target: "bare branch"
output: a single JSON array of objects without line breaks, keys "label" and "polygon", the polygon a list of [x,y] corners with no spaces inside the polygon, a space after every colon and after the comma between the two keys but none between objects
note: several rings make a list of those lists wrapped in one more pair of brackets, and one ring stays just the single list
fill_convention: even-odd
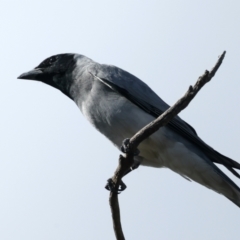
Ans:
[{"label": "bare branch", "polygon": [[210,72],[206,70],[204,74],[201,76],[199,78],[193,87],[191,85],[188,90],[182,98],[177,101],[174,105],[167,110],[160,116],[156,119],[147,125],[143,128],[130,139],[129,147],[133,152],[141,142],[155,132],[161,127],[165,125],[185,108],[187,107],[190,102],[196,95],[205,84],[210,81],[215,74],[219,68],[225,56],[226,51],[224,51],[213,68]]},{"label": "bare branch", "polygon": [[[133,164],[134,153],[139,144],[155,132],[161,127],[166,125],[170,121],[185,108],[187,107],[190,102],[196,95],[204,85],[212,79],[219,68],[225,56],[226,52],[224,51],[220,57],[215,65],[210,72],[206,70],[204,74],[200,76],[194,86],[190,86],[188,90],[182,98],[177,101],[174,105],[167,110],[160,116],[156,119],[144,127],[139,131],[131,138],[128,146],[130,151],[126,154],[126,158],[120,155],[119,160],[119,165],[111,181],[115,184],[115,188],[118,189],[122,178],[125,172],[130,169]],[[109,200],[112,213],[113,224],[116,237],[117,240],[125,240],[123,233],[121,225],[119,205],[118,202],[118,192],[111,192]]]},{"label": "bare branch", "polygon": [[[110,192],[109,202],[112,214],[113,224],[115,235],[117,240],[125,240],[121,225],[120,214],[120,212],[118,200],[118,193],[112,192]],[[131,165],[129,164],[125,164],[127,163],[127,159],[125,159],[121,154],[119,157],[119,164],[112,179],[116,184],[115,186],[117,190],[119,187],[119,183],[124,175],[125,171],[131,167]]]}]

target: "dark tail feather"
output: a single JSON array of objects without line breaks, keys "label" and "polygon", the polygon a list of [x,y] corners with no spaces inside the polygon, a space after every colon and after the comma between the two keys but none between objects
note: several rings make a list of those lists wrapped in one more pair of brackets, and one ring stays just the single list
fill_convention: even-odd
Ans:
[{"label": "dark tail feather", "polygon": [[240,208],[240,203],[235,201],[236,200],[233,200],[227,197],[227,198]]},{"label": "dark tail feather", "polygon": [[234,170],[233,168],[226,165],[224,165],[229,171],[233,173],[236,177],[240,178],[240,177],[239,173]]},{"label": "dark tail feather", "polygon": [[215,154],[217,154],[218,155],[216,158],[216,155],[212,158],[210,157],[213,162],[218,163],[223,165],[231,172],[237,177],[240,178],[240,174],[233,169],[234,168],[240,170],[240,164],[237,162],[225,156],[214,150]]}]

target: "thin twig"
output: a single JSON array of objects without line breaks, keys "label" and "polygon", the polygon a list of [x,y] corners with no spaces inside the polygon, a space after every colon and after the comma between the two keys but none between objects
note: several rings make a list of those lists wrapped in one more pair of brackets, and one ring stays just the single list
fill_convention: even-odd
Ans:
[{"label": "thin twig", "polygon": [[187,107],[190,102],[196,95],[205,84],[210,81],[215,74],[216,72],[219,68],[225,56],[226,52],[224,51],[213,68],[210,72],[206,70],[204,74],[201,76],[199,78],[193,87],[191,85],[188,90],[182,98],[180,99],[172,106],[156,119],[147,125],[139,131],[130,139],[129,148],[131,151],[135,151],[135,150],[142,141],[147,138],[155,132],[161,127],[165,125],[170,121],[185,108]]},{"label": "thin twig", "polygon": [[[168,109],[161,115],[156,119],[144,127],[133,136],[130,140],[128,147],[129,147],[129,151],[126,155],[126,158],[120,155],[119,160],[119,164],[112,179],[115,185],[116,189],[118,189],[119,185],[124,174],[126,170],[130,169],[133,164],[134,153],[139,144],[155,132],[161,127],[166,125],[170,121],[185,108],[187,107],[190,102],[196,95],[204,85],[212,79],[219,68],[225,56],[226,52],[224,51],[220,57],[215,65],[210,72],[206,70],[204,74],[200,76],[194,86],[190,86],[188,90],[183,97],[176,102],[173,106]],[[118,203],[118,194],[111,191],[109,201],[112,213],[112,216],[115,234],[117,240],[125,240],[123,233],[121,225],[119,204]]]},{"label": "thin twig", "polygon": [[[117,240],[125,240],[124,235],[122,230],[120,214],[120,210],[118,200],[118,193],[114,192],[110,192],[109,202],[112,214],[113,224],[113,226],[115,234]],[[131,167],[131,165],[127,163],[127,159],[125,159],[121,154],[119,157],[119,164],[116,170],[112,179],[114,183],[115,182],[116,183],[115,188],[118,189],[120,181],[124,175],[125,171]]]}]

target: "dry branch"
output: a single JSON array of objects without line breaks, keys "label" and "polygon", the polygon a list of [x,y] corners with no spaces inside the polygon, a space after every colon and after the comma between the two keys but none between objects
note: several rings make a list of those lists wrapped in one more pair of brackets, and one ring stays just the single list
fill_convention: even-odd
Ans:
[{"label": "dry branch", "polygon": [[[156,119],[144,127],[139,131],[130,139],[129,146],[129,151],[126,155],[126,158],[120,155],[119,160],[119,164],[116,170],[114,175],[111,179],[115,186],[115,189],[118,189],[122,178],[125,172],[130,169],[133,164],[134,153],[139,144],[155,132],[161,127],[165,125],[170,121],[185,108],[187,107],[190,102],[196,95],[204,85],[212,79],[219,68],[225,56],[226,51],[224,51],[213,68],[210,72],[206,70],[204,74],[200,76],[194,86],[190,86],[188,90],[182,98],[180,99],[171,107]],[[121,225],[119,204],[118,203],[118,192],[111,192],[110,195],[109,201],[112,213],[113,224],[116,238],[118,240],[125,240]]]}]

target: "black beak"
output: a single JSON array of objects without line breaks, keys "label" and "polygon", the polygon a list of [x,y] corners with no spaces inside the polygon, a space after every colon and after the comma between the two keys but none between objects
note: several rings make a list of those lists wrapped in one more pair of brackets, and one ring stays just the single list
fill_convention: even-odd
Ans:
[{"label": "black beak", "polygon": [[40,80],[41,77],[40,76],[42,75],[43,71],[40,69],[34,69],[30,71],[22,74],[18,77],[18,79],[22,79],[33,80]]}]

